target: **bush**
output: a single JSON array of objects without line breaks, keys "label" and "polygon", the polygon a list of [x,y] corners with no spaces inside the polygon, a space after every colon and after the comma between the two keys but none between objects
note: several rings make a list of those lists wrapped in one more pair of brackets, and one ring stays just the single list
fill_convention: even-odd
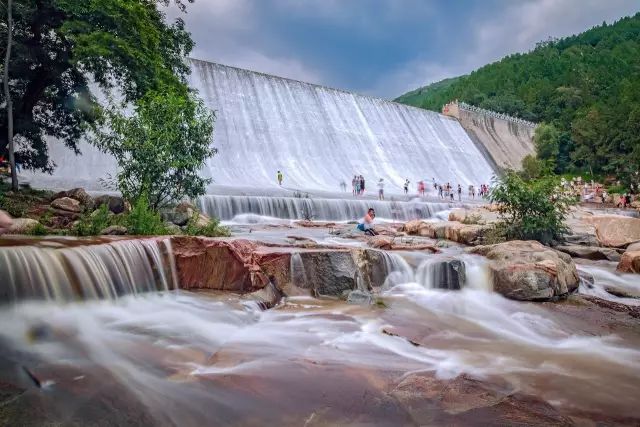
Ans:
[{"label": "bush", "polygon": [[143,194],[134,202],[131,212],[125,217],[125,224],[130,235],[164,235],[168,233],[159,213],[150,207],[147,196]]},{"label": "bush", "polygon": [[46,235],[51,234],[49,229],[45,226],[39,222],[36,224],[28,230],[25,234],[33,236],[42,236]]},{"label": "bush", "polygon": [[111,223],[110,213],[107,205],[102,205],[90,215],[84,215],[79,221],[74,230],[74,234],[81,236],[92,236],[99,235],[101,231],[108,227]]},{"label": "bush", "polygon": [[204,226],[197,225],[199,213],[195,212],[189,220],[184,230],[185,235],[195,236],[218,237],[230,237],[230,231],[227,227],[221,226],[217,218],[212,219]]},{"label": "bush", "polygon": [[495,181],[489,197],[492,203],[498,203],[505,239],[537,240],[544,244],[548,244],[554,239],[562,237],[567,231],[564,221],[569,207],[573,202],[571,198],[561,193],[555,177],[551,177],[525,182],[516,172],[510,171]]}]

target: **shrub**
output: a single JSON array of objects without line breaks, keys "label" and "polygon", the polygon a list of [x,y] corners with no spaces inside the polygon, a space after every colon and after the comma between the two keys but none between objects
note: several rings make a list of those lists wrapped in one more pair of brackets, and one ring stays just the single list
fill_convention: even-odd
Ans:
[{"label": "shrub", "polygon": [[92,236],[99,235],[101,231],[108,227],[111,223],[110,213],[107,205],[102,205],[97,210],[90,214],[82,216],[75,228],[74,229],[74,234],[81,236]]},{"label": "shrub", "polygon": [[490,193],[491,202],[498,204],[505,238],[510,239],[537,240],[544,244],[548,244],[554,239],[560,238],[567,231],[564,221],[569,207],[573,202],[570,197],[564,195],[560,191],[555,177],[551,177],[525,182],[516,172],[510,171],[496,180]]},{"label": "shrub", "polygon": [[39,222],[36,224],[28,230],[27,230],[25,234],[35,236],[42,236],[46,235],[51,234],[49,229],[45,226]]},{"label": "shrub", "polygon": [[159,213],[150,207],[146,194],[143,194],[135,201],[130,212],[126,217],[124,222],[130,235],[163,235],[168,233]]},{"label": "shrub", "polygon": [[218,219],[216,218],[211,219],[206,225],[202,226],[197,225],[199,213],[195,212],[189,220],[184,230],[185,234],[193,236],[222,237],[226,237],[230,236],[230,231],[227,227],[221,226]]}]

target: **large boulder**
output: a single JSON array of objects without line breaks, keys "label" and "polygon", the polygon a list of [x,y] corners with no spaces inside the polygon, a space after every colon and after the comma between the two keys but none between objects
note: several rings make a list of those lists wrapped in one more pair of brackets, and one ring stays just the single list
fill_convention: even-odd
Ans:
[{"label": "large boulder", "polygon": [[36,220],[29,218],[17,218],[13,219],[8,231],[9,234],[22,234],[30,232],[34,227],[38,226],[39,222]]},{"label": "large boulder", "polygon": [[511,241],[494,245],[479,246],[467,249],[467,252],[485,256],[490,260],[489,267],[492,278],[494,290],[508,298],[517,300],[538,301],[548,300],[564,296],[578,288],[579,278],[575,264],[568,254],[549,248],[535,241]]},{"label": "large boulder", "polygon": [[464,285],[466,281],[466,271],[464,262],[457,259],[445,259],[447,260],[436,261],[423,264],[419,267],[416,274],[423,285],[436,289],[460,290]]},{"label": "large boulder", "polygon": [[57,193],[54,195],[52,200],[63,198],[70,198],[79,202],[83,209],[92,210],[94,206],[94,201],[92,197],[82,188],[75,188],[70,190]]},{"label": "large boulder", "polygon": [[589,221],[595,226],[598,239],[603,246],[612,247],[623,248],[634,242],[640,240],[640,219],[625,216],[615,215],[604,215],[600,216],[593,216]]},{"label": "large boulder", "polygon": [[269,282],[264,276],[257,277],[261,272],[259,266],[254,262],[253,257],[257,250],[257,243],[246,240],[219,240],[178,236],[172,238],[172,244],[180,286],[185,289],[201,289],[228,290],[238,292],[251,292],[262,288]]},{"label": "large boulder", "polygon": [[62,197],[56,199],[51,202],[50,206],[56,210],[73,213],[78,213],[82,212],[83,208],[79,201],[75,199],[68,197]]},{"label": "large boulder", "polygon": [[620,261],[620,253],[614,249],[594,246],[570,245],[561,245],[554,248],[577,258],[582,258],[592,260],[599,260]]},{"label": "large boulder", "polygon": [[625,273],[636,273],[640,274],[640,250],[632,250],[634,251],[627,250],[622,256],[619,263],[617,267],[617,271]]},{"label": "large boulder", "polygon": [[304,276],[295,278],[295,285],[300,288],[311,290],[314,295],[318,297],[327,296],[341,296],[344,291],[351,291],[357,288],[358,269],[350,250],[315,250],[313,251],[304,251],[299,253],[304,271],[303,272]]},{"label": "large boulder", "polygon": [[101,195],[93,198],[94,207],[97,208],[101,207],[103,205],[107,205],[109,211],[115,214],[119,214],[124,212],[126,207],[125,201],[121,196],[107,195]]}]

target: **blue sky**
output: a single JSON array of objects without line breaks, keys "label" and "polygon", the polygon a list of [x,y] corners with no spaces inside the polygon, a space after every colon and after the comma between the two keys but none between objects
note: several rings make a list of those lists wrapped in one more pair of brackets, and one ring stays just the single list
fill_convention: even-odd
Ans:
[{"label": "blue sky", "polygon": [[605,21],[609,22],[640,11],[640,2],[636,0],[403,0],[197,0],[183,17],[196,43],[193,57],[385,98],[393,98],[407,91],[444,78],[464,74],[511,53],[527,51],[538,41],[577,33]]}]

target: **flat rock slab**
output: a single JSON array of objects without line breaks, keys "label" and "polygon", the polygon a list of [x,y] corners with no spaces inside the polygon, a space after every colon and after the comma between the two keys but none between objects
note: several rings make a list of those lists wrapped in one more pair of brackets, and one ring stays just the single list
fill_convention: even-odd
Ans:
[{"label": "flat rock slab", "polygon": [[603,215],[601,216],[594,216],[588,219],[596,228],[596,232],[598,239],[603,246],[621,248],[623,248],[635,242],[640,240],[640,219],[617,215]]}]

